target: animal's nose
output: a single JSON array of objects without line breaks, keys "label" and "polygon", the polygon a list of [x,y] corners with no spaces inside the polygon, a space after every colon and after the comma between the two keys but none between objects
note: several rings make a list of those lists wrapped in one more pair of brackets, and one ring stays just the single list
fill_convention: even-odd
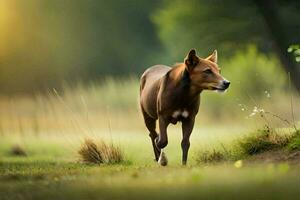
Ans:
[{"label": "animal's nose", "polygon": [[227,80],[223,80],[223,84],[225,88],[228,88],[230,84],[231,83]]}]

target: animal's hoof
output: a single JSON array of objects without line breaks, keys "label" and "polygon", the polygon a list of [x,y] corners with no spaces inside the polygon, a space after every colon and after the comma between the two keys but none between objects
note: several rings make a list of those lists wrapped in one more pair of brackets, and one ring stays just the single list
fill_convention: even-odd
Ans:
[{"label": "animal's hoof", "polygon": [[168,162],[168,160],[165,153],[162,151],[161,152],[158,162],[161,166],[167,166]]}]

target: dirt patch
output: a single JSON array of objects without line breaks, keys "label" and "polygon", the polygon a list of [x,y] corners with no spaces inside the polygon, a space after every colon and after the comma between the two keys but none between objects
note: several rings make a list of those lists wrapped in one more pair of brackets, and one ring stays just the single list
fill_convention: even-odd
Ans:
[{"label": "dirt patch", "polygon": [[280,150],[276,150],[268,151],[258,154],[251,156],[245,161],[248,163],[272,163],[287,162],[291,164],[300,164],[300,150],[291,152],[286,150],[278,149]]}]

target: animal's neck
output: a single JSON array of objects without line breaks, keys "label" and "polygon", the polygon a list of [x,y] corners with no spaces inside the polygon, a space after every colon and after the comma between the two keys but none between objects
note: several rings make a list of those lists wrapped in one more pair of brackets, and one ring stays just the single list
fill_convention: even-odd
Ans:
[{"label": "animal's neck", "polygon": [[184,96],[190,99],[190,100],[195,98],[198,97],[202,90],[191,84],[189,73],[186,68],[183,62],[179,64],[175,65],[170,72],[169,76],[172,80],[174,84],[174,86],[179,92],[181,96]]}]

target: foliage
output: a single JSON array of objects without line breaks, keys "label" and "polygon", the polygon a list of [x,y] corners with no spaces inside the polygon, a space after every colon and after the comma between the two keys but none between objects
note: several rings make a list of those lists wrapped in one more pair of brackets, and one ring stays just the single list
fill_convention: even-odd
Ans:
[{"label": "foliage", "polygon": [[267,56],[260,54],[254,46],[249,46],[246,51],[242,51],[238,52],[232,58],[227,60],[223,62],[224,64],[221,63],[221,67],[224,66],[223,72],[224,76],[231,80],[232,84],[232,92],[238,94],[243,94],[247,93],[255,98],[263,96],[264,91],[281,91],[287,87],[287,76],[285,72],[280,68],[280,64],[278,60],[273,56]]},{"label": "foliage", "polygon": [[[101,80],[107,75],[120,77],[124,76],[141,74],[146,67],[161,63],[170,65],[178,61],[182,61],[189,48],[197,48],[203,58],[214,49],[218,49],[220,53],[220,61],[230,59],[233,55],[246,49],[250,44],[258,47],[256,51],[273,55],[274,51],[266,26],[253,1],[221,0],[204,1],[190,0],[160,1],[156,0],[152,1],[120,0],[107,2],[103,0],[98,1],[94,0],[86,1],[82,0],[72,1],[29,0],[25,2],[21,0],[2,0],[0,6],[0,42],[0,93],[14,93],[43,91],[54,87],[59,89],[65,81],[72,83],[79,81],[86,83],[96,80]],[[283,29],[287,32],[292,43],[297,43],[299,32],[299,15],[297,1],[291,1],[285,2],[278,0],[273,4],[280,5],[278,11],[282,19]],[[281,72],[275,72],[274,77],[278,75]]]},{"label": "foliage", "polygon": [[102,78],[106,75],[122,76],[141,72],[144,68],[153,63],[152,59],[160,52],[161,46],[155,33],[154,26],[149,18],[150,13],[158,6],[158,0],[151,1],[121,0],[114,1],[94,0],[87,1],[83,0],[73,1],[67,0],[62,2],[58,0],[29,0],[25,2],[21,0],[12,1],[8,0],[0,0],[0,26],[1,30],[0,37],[0,92],[8,93],[41,91],[53,87],[60,87],[63,81],[93,80]]},{"label": "foliage", "polygon": [[296,62],[300,62],[300,45],[291,45],[288,49],[287,51],[290,53],[292,53],[295,57]]},{"label": "foliage", "polygon": [[299,41],[299,36],[300,32],[298,19],[300,16],[299,7],[296,1],[291,1],[275,0],[271,2],[267,1],[258,1],[248,0],[244,1],[230,0],[226,1],[220,0],[204,1],[206,0],[175,0],[177,1],[166,0],[164,6],[153,15],[153,19],[158,28],[160,38],[174,60],[185,53],[192,48],[197,48],[200,52],[203,58],[215,49],[218,49],[226,59],[242,49],[244,49],[253,44],[258,47],[259,52],[269,55],[275,54],[281,63],[281,67],[287,72],[291,72],[291,82],[299,92],[300,87],[298,78],[300,75],[297,65],[292,57],[287,55],[286,50],[289,44]]},{"label": "foliage", "polygon": [[[231,81],[231,85],[225,95],[221,96],[216,96],[217,94],[211,92],[205,91],[202,94],[202,106],[205,110],[206,106],[214,117],[221,117],[224,115],[228,116],[240,115],[241,107],[239,106],[247,104],[249,105],[253,104],[253,99],[260,103],[274,100],[274,98],[280,98],[286,94],[288,84],[287,83],[287,75],[280,67],[279,61],[273,56],[267,56],[259,53],[255,46],[250,46],[244,51],[238,51],[235,55],[228,59],[222,59],[222,55],[219,56],[221,61],[220,60],[221,74],[227,79]],[[283,109],[279,111],[285,112]],[[287,105],[286,103],[286,109],[288,109]]]},{"label": "foliage", "polygon": [[290,143],[288,145],[288,149],[292,151],[295,150],[300,150],[300,130],[296,130],[291,139]]},{"label": "foliage", "polygon": [[[218,49],[223,52],[226,50],[226,55],[233,53],[232,49],[237,49],[240,45],[250,43],[255,41],[255,39],[261,39],[254,37],[263,29],[262,20],[258,15],[254,15],[249,19],[249,13],[257,12],[255,6],[247,1],[246,2],[237,2],[233,0],[227,1],[203,1],[189,0],[187,1],[177,0],[175,1],[165,1],[164,7],[156,12],[153,16],[154,21],[158,27],[160,38],[175,59],[182,55],[184,55],[191,47],[199,49],[201,55],[207,55],[214,49]],[[255,36],[250,39],[249,36]],[[235,34],[238,30],[239,34]]]},{"label": "foliage", "polygon": [[[182,55],[192,47],[199,49],[202,55],[207,55],[214,49],[219,49],[226,56],[234,54],[236,50],[247,47],[250,44],[255,44],[264,52],[271,52],[274,48],[269,44],[272,40],[267,26],[254,1],[249,0],[245,1],[229,0],[228,1],[218,0],[207,1],[203,0],[166,0],[163,7],[158,10],[153,16],[153,19],[158,28],[160,37],[166,48],[170,51],[173,58],[177,58]],[[281,6],[277,10],[279,13],[283,26],[291,41],[297,41],[299,33],[299,21],[297,20],[299,17],[298,7],[296,1],[285,2],[277,0],[273,3]]]}]

